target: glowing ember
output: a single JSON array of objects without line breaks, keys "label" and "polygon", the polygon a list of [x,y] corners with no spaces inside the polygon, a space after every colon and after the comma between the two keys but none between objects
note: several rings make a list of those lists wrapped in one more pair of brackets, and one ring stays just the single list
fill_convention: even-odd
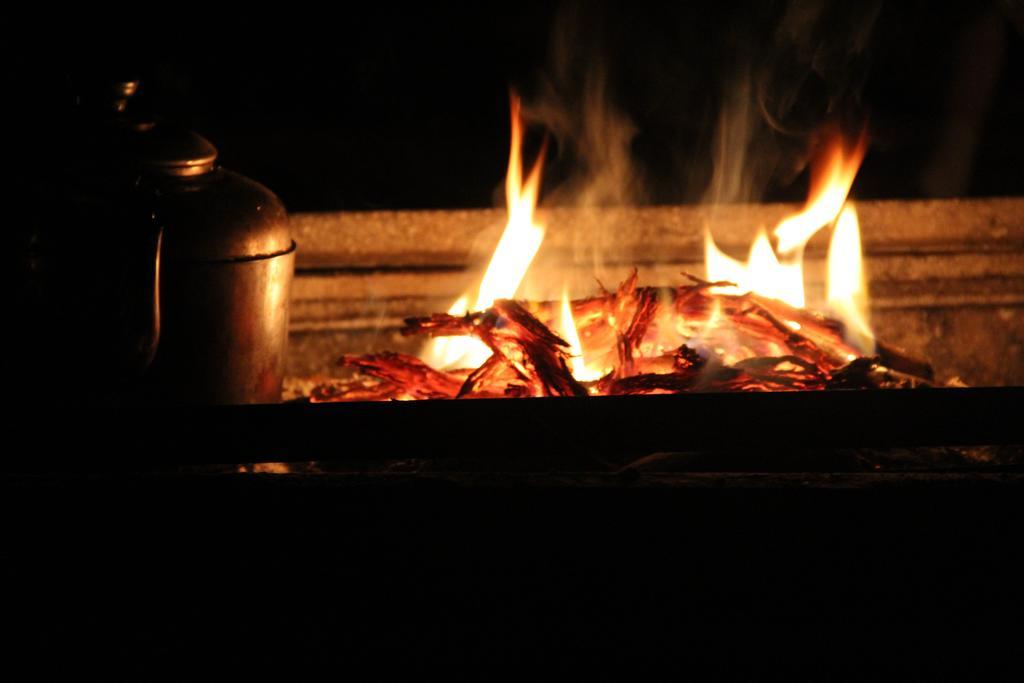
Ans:
[{"label": "glowing ember", "polygon": [[[439,371],[412,357],[393,353],[342,357],[341,364],[357,368],[376,380],[337,381],[317,387],[311,396],[313,401],[651,394],[691,391],[775,391],[919,385],[930,378],[905,374],[907,368],[922,369],[930,376],[928,366],[886,347],[884,357],[864,358],[844,340],[843,324],[756,294],[730,295],[710,293],[711,284],[701,280],[673,289],[638,288],[636,272],[614,292],[570,303],[570,314],[584,322],[578,332],[614,358],[610,372],[594,379],[575,378],[570,366],[573,345],[551,331],[566,312],[568,301],[535,303],[528,309],[514,301],[499,298],[490,309],[461,316],[443,314],[409,319],[402,333],[441,336],[463,335],[481,340],[493,354],[473,371]],[[665,314],[692,321],[701,336],[686,337],[678,348],[651,353],[650,340],[659,334],[655,324]],[[707,346],[706,328],[716,319],[715,329],[728,332],[732,350],[725,354]]]},{"label": "glowing ember", "polygon": [[[479,286],[472,309],[467,308],[471,295],[467,294],[457,300],[448,311],[450,315],[463,315],[470,311],[479,311],[489,308],[497,298],[513,298],[543,240],[544,228],[534,222],[534,213],[539,193],[542,169],[546,150],[546,140],[524,184],[522,177],[522,162],[523,124],[520,99],[514,94],[510,97],[511,121],[511,137],[510,154],[506,180],[506,204],[508,212],[508,221]],[[485,361],[492,352],[475,338],[457,337],[452,339],[442,338],[434,340],[423,353],[431,364],[444,368],[455,367],[477,367]]]}]

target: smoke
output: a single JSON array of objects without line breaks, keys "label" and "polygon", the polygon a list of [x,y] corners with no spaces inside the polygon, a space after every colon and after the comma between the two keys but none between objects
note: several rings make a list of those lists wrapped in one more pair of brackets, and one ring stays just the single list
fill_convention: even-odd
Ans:
[{"label": "smoke", "polygon": [[631,144],[638,131],[631,119],[615,103],[612,68],[616,61],[615,47],[609,39],[607,12],[600,6],[581,2],[565,2],[556,14],[551,31],[547,65],[536,96],[530,99],[527,115],[531,120],[544,126],[554,136],[560,160],[568,169],[567,177],[548,195],[548,203],[588,207],[641,203],[643,183],[631,153]]},{"label": "smoke", "polygon": [[631,260],[632,254],[612,253],[610,236],[619,228],[607,207],[695,201],[711,204],[763,201],[793,184],[814,152],[816,132],[826,128],[860,133],[866,114],[861,100],[872,33],[882,2],[843,3],[837,0],[742,3],[737,7],[675,5],[655,8],[571,0],[561,3],[552,23],[546,63],[536,85],[524,93],[526,118],[553,136],[555,157],[545,171],[543,205],[575,207],[579,220],[573,222],[571,265],[542,250],[539,261],[589,271],[580,288],[607,277],[606,264]]},{"label": "smoke", "polygon": [[758,201],[771,189],[787,186],[803,170],[815,144],[815,132],[827,126],[857,134],[867,118],[861,95],[867,78],[872,36],[882,8],[881,0],[850,3],[833,0],[794,0],[764,3],[747,2],[728,8],[683,5],[657,8],[571,0],[562,3],[553,19],[546,63],[537,85],[527,96],[527,117],[553,134],[557,156],[547,178],[545,203],[583,208],[699,200],[712,203]]},{"label": "smoke", "polygon": [[554,139],[557,157],[546,172],[543,205],[573,207],[579,219],[571,222],[571,254],[541,253],[534,271],[561,270],[561,277],[538,275],[527,280],[527,291],[544,298],[558,296],[564,288],[577,295],[592,290],[595,279],[609,279],[605,264],[616,221],[604,208],[645,203],[644,180],[631,151],[638,128],[617,102],[619,51],[607,6],[573,0],[560,5],[552,23],[547,60],[536,89],[526,100],[525,115],[530,122],[545,128]]},{"label": "smoke", "polygon": [[724,80],[712,144],[712,175],[703,201],[713,204],[762,200],[770,187],[788,185],[805,167],[814,150],[820,130],[837,128],[852,137],[862,129],[868,116],[861,97],[868,72],[869,41],[881,8],[881,1],[850,3],[792,0],[785,4],[770,34],[748,33],[734,52],[734,60]]}]

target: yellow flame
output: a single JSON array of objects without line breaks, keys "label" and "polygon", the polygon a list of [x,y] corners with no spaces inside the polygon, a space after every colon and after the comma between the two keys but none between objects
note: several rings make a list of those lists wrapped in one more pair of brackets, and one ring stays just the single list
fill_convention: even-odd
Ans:
[{"label": "yellow flame", "polygon": [[802,264],[798,261],[787,263],[780,262],[773,251],[767,235],[762,228],[752,245],[746,263],[734,259],[721,251],[715,243],[709,230],[705,232],[705,256],[706,278],[711,281],[727,281],[735,283],[737,287],[718,287],[711,290],[718,293],[738,294],[752,291],[765,296],[781,300],[795,307],[803,307],[805,302],[804,293]]},{"label": "yellow flame", "polygon": [[534,211],[539,193],[543,160],[546,152],[542,149],[525,182],[521,181],[521,161],[522,127],[519,99],[512,97],[512,149],[506,181],[506,199],[509,219],[480,285],[474,310],[482,310],[491,306],[496,299],[513,297],[528,269],[544,238],[544,228],[534,221]]},{"label": "yellow flame", "polygon": [[852,145],[848,145],[838,136],[832,137],[821,155],[812,167],[812,181],[807,204],[803,211],[785,219],[775,228],[774,233],[778,240],[778,253],[785,255],[791,254],[801,249],[813,235],[836,218],[845,202],[866,150],[866,137],[863,133]]},{"label": "yellow flame", "polygon": [[847,341],[867,356],[874,352],[874,339],[868,320],[868,299],[866,281],[863,272],[863,262],[858,217],[852,204],[845,207],[837,220],[829,246],[827,300],[830,311],[845,324]]},{"label": "yellow flame", "polygon": [[[490,307],[496,299],[513,298],[544,238],[544,228],[535,221],[534,212],[538,199],[546,145],[541,150],[524,183],[522,179],[522,146],[524,126],[519,98],[513,94],[510,99],[511,119],[511,134],[510,153],[506,182],[507,223],[478,288],[473,309],[467,309],[471,294],[464,295],[448,310],[451,315],[464,315],[468,310],[479,311]],[[433,339],[423,354],[426,361],[435,366],[444,368],[461,367],[479,367],[491,354],[490,349],[476,338],[469,337],[442,338]]]},{"label": "yellow flame", "polygon": [[567,290],[563,290],[562,300],[560,333],[569,346],[570,357],[569,361],[571,373],[577,381],[586,382],[597,381],[605,374],[597,369],[589,367],[586,363],[582,346],[575,323]]}]

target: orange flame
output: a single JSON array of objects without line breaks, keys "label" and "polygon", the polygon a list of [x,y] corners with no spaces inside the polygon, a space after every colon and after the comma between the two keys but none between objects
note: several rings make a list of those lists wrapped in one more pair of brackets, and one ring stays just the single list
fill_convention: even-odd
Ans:
[{"label": "orange flame", "polygon": [[521,117],[521,107],[519,98],[513,94],[511,101],[512,132],[510,157],[506,181],[506,202],[509,218],[504,232],[496,248],[480,285],[474,310],[482,310],[491,306],[496,298],[513,298],[543,240],[545,229],[534,221],[534,211],[538,200],[543,164],[547,145],[546,140],[524,184],[522,180],[522,166],[521,155],[523,123]]},{"label": "orange flame", "polygon": [[799,251],[816,232],[836,219],[846,201],[849,191],[866,152],[866,132],[862,132],[853,144],[847,144],[838,134],[828,137],[822,153],[812,165],[811,186],[807,203],[803,211],[782,221],[773,232],[778,239],[778,250],[780,254],[787,255]]},{"label": "orange flame", "polygon": [[563,289],[561,315],[560,332],[563,338],[569,345],[569,357],[570,370],[574,378],[581,382],[590,382],[599,380],[604,374],[601,370],[591,367],[585,362],[584,353],[575,322],[567,289]]},{"label": "orange flame", "polygon": [[[546,139],[525,181],[522,180],[522,146],[524,125],[519,97],[513,93],[510,97],[511,123],[510,155],[506,179],[506,197],[508,221],[477,290],[472,310],[467,306],[473,294],[468,293],[459,298],[448,311],[450,315],[463,315],[471,310],[478,311],[490,307],[496,299],[513,298],[544,238],[544,228],[535,222],[534,213],[539,194],[543,164],[547,145]],[[446,368],[461,367],[479,367],[491,354],[490,349],[477,339],[469,337],[441,338],[431,341],[424,353],[425,360],[436,367]]]}]

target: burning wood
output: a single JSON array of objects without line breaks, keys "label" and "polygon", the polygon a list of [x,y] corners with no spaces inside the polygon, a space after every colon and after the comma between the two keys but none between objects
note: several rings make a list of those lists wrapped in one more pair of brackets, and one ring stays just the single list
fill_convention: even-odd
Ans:
[{"label": "burning wood", "polygon": [[[325,384],[312,393],[314,401],[507,397],[584,396],[679,393],[693,391],[782,391],[915,386],[933,379],[930,366],[877,342],[870,328],[857,214],[847,197],[866,148],[866,133],[848,141],[830,130],[812,164],[812,184],[806,207],[776,225],[776,247],[763,229],[755,240],[745,264],[718,250],[708,226],[705,233],[706,280],[688,275],[689,283],[675,288],[639,287],[636,270],[616,290],[570,302],[564,288],[562,301],[524,303],[512,300],[545,236],[534,215],[540,186],[543,150],[524,182],[521,147],[524,127],[519,100],[514,95],[511,101],[511,144],[506,186],[508,221],[478,288],[459,298],[446,313],[406,320],[403,334],[433,337],[422,354],[429,362],[393,353],[343,357],[340,362],[363,373],[357,381]],[[805,310],[802,257],[804,248],[813,235],[831,225],[827,306],[836,320]]]},{"label": "burning wood", "polygon": [[571,302],[570,309],[588,357],[609,364],[596,381],[580,381],[571,371],[569,343],[552,330],[559,316],[558,302],[523,303],[501,298],[486,310],[459,316],[445,313],[407,320],[402,334],[436,337],[472,337],[484,343],[492,353],[480,366],[446,371],[435,369],[415,357],[393,353],[341,357],[339,362],[362,373],[357,379],[321,384],[312,393],[312,401],[390,400],[648,394],[700,391],[778,391],[919,386],[933,377],[929,365],[882,344],[877,356],[865,357],[844,340],[844,324],[754,293],[736,295],[714,292],[730,283],[708,282],[689,275],[690,283],[673,289],[638,287],[636,272],[615,291]]}]

